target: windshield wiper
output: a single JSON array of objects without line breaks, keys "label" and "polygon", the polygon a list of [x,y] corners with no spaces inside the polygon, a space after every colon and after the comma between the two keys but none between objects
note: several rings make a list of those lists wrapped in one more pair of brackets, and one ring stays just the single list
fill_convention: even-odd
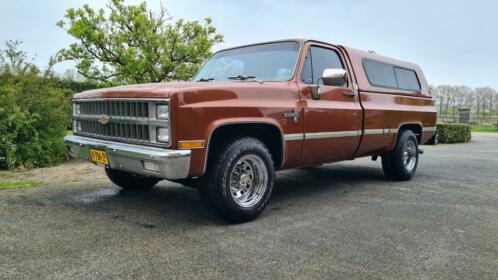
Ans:
[{"label": "windshield wiper", "polygon": [[209,82],[214,80],[214,78],[201,78],[197,80],[195,81],[197,82]]},{"label": "windshield wiper", "polygon": [[253,75],[246,75],[240,74],[236,76],[232,76],[228,77],[228,79],[233,80],[239,80],[243,81],[247,80],[251,80],[258,81],[256,82],[262,83],[262,80],[255,79],[255,76]]}]

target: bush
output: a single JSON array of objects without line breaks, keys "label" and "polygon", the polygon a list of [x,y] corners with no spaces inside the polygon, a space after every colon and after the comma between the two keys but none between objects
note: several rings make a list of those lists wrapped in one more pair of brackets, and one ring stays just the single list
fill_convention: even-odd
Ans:
[{"label": "bush", "polygon": [[69,121],[67,112],[70,108],[66,98],[70,94],[69,90],[55,88],[51,79],[40,75],[36,67],[32,66],[24,71],[15,73],[6,68],[0,69],[0,168],[19,169],[48,166],[58,163],[67,159],[67,149],[62,141],[66,132],[66,128]]},{"label": "bush", "polygon": [[471,140],[471,129],[470,125],[464,124],[437,124],[436,132],[438,136],[438,143],[460,143],[467,142]]}]

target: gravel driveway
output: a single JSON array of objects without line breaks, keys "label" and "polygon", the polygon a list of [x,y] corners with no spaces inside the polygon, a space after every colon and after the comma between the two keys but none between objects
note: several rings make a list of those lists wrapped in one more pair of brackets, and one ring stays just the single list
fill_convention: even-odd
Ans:
[{"label": "gravel driveway", "polygon": [[107,180],[102,170],[88,163],[76,161],[57,167],[31,171],[28,176],[42,179],[44,184],[36,188],[0,190],[0,279],[115,278],[238,279],[498,279],[498,134],[474,134],[470,144],[425,146],[417,174],[411,182],[391,182],[384,179],[379,161],[374,162],[367,158],[327,165],[321,167],[293,170],[278,173],[274,194],[266,210],[259,219],[246,224],[228,225],[210,216],[201,205],[196,190],[165,181],[149,192],[122,192]]}]

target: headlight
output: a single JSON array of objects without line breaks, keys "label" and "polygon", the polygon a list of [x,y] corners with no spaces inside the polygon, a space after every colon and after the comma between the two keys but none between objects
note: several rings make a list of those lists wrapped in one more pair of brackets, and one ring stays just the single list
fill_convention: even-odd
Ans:
[{"label": "headlight", "polygon": [[169,142],[169,128],[157,128],[156,138],[158,142]]},{"label": "headlight", "polygon": [[157,119],[168,119],[169,117],[169,106],[164,104],[162,105],[157,105],[157,109],[156,116]]},{"label": "headlight", "polygon": [[73,115],[79,115],[80,113],[80,104],[76,103],[73,103]]}]

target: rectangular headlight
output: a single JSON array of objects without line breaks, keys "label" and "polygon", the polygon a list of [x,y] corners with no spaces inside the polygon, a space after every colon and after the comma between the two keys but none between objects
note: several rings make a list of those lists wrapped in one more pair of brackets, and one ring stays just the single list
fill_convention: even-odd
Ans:
[{"label": "rectangular headlight", "polygon": [[160,104],[162,105],[157,105],[157,109],[156,116],[157,119],[169,119],[169,106],[165,104]]},{"label": "rectangular headlight", "polygon": [[156,138],[158,142],[165,142],[165,143],[169,142],[169,128],[157,128]]}]

